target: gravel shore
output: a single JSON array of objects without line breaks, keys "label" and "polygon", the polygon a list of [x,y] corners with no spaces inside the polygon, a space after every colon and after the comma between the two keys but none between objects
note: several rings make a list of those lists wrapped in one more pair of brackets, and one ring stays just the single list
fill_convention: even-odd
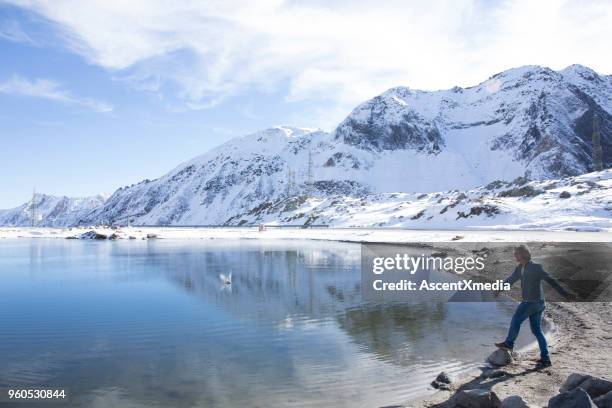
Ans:
[{"label": "gravel shore", "polygon": [[[519,395],[533,406],[546,407],[550,398],[559,393],[559,389],[571,373],[587,374],[608,379],[612,378],[612,302],[596,302],[592,303],[548,303],[546,317],[555,323],[557,330],[556,340],[550,347],[553,366],[542,370],[534,370],[534,360],[540,356],[537,349],[523,353],[517,361],[503,368],[508,374],[500,378],[486,379],[477,375],[461,379],[451,391],[440,391],[428,398],[410,401],[403,405],[407,407],[426,407],[449,408],[455,406],[451,399],[454,394],[461,390],[480,388],[494,391],[501,400],[512,395]],[[527,326],[522,329],[528,330]]]}]

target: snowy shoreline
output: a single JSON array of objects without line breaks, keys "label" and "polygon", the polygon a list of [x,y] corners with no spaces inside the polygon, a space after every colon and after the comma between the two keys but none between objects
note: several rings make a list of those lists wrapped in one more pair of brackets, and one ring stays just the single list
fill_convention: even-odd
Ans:
[{"label": "snowy shoreline", "polygon": [[570,231],[501,230],[474,229],[470,230],[415,230],[384,228],[379,229],[353,228],[314,228],[310,229],[270,228],[264,231],[249,227],[229,228],[220,227],[216,228],[158,227],[126,227],[120,228],[98,227],[54,228],[0,227],[0,238],[77,238],[82,234],[92,231],[109,236],[116,233],[117,239],[145,239],[149,238],[168,239],[259,239],[282,240],[290,239],[305,240],[322,240],[364,243],[448,242],[454,241],[471,242],[512,242],[516,241],[537,242],[547,241],[552,242],[612,242],[612,232]]}]

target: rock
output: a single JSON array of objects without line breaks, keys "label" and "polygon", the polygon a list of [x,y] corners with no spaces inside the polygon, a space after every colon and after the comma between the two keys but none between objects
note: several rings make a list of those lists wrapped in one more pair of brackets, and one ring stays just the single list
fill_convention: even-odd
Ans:
[{"label": "rock", "polygon": [[68,236],[64,239],[68,239],[72,240],[74,239],[78,239],[78,237],[74,236]]},{"label": "rock", "polygon": [[612,408],[612,391],[611,391],[607,393],[594,399],[593,401],[598,408]]},{"label": "rock", "polygon": [[435,381],[448,384],[451,384],[452,382],[450,378],[446,372],[442,371],[443,372],[439,373],[435,380]]},{"label": "rock", "polygon": [[119,235],[118,235],[115,233],[111,234],[108,238],[110,240],[114,240],[119,239]]},{"label": "rock", "polygon": [[439,382],[434,380],[434,381],[431,382],[431,385],[435,388],[440,390],[444,390],[448,391],[451,390],[451,385],[446,383]]},{"label": "rock", "polygon": [[580,387],[578,387],[570,391],[564,392],[553,397],[549,400],[548,404],[548,408],[596,408],[596,406],[586,391]]},{"label": "rock", "polygon": [[91,230],[80,235],[81,240],[82,239],[103,240],[107,240],[107,235],[98,233],[96,231],[92,230]]},{"label": "rock", "polygon": [[560,389],[560,392],[566,392],[574,389],[580,387],[588,393],[591,398],[596,398],[612,391],[612,382],[604,379],[587,375],[575,373],[571,373],[566,380]]},{"label": "rock", "polygon": [[506,398],[502,401],[502,408],[530,408],[530,406],[521,396],[515,395],[514,396],[510,396]]},{"label": "rock", "polygon": [[593,399],[606,394],[612,391],[612,382],[601,378],[594,377],[590,377],[580,384],[580,388],[584,389],[589,395]]},{"label": "rock", "polygon": [[568,377],[564,383],[559,390],[561,393],[572,390],[578,386],[587,379],[591,377],[592,376],[577,373],[573,373],[568,376]]},{"label": "rock", "polygon": [[473,389],[471,390],[463,390],[458,393],[455,398],[456,404],[464,408],[502,408],[501,402],[495,393],[492,391],[481,389]]},{"label": "rock", "polygon": [[560,193],[559,198],[566,199],[571,197],[571,195],[568,191],[564,191]]},{"label": "rock", "polygon": [[504,366],[509,364],[514,361],[512,354],[509,350],[502,349],[498,349],[494,352],[488,356],[487,361],[492,364],[496,366]]},{"label": "rock", "polygon": [[146,236],[147,239],[156,239],[158,238],[157,234],[149,233]]},{"label": "rock", "polygon": [[431,383],[432,386],[437,389],[444,390],[449,390],[451,389],[450,385],[452,382],[450,378],[447,373],[443,371],[443,372],[439,373],[435,380]]},{"label": "rock", "polygon": [[131,240],[133,240],[138,239],[134,236],[130,235],[129,238]]}]

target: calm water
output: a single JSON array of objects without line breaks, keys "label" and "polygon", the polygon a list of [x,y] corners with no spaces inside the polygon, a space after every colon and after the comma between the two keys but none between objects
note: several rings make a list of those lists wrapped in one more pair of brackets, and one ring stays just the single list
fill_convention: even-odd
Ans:
[{"label": "calm water", "polygon": [[[0,387],[61,387],[70,389],[72,406],[111,407],[360,406],[376,406],[399,403],[424,390],[426,385],[442,369],[452,372],[477,364],[491,351],[490,342],[503,337],[513,306],[507,303],[399,304],[385,305],[365,304],[360,297],[360,247],[353,244],[288,241],[141,241],[101,242],[26,239],[22,240],[0,240]],[[233,284],[229,288],[221,284],[219,273],[233,272]]]}]

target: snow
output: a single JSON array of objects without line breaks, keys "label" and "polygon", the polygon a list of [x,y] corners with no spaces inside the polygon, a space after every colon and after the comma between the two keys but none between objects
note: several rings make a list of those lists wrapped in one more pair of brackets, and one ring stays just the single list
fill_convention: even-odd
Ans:
[{"label": "snow", "polygon": [[[448,228],[467,229],[482,228],[502,230],[523,229],[542,230],[589,230],[612,231],[612,169],[563,179],[517,183],[500,182],[494,186],[486,186],[464,191],[453,190],[430,193],[394,193],[372,194],[359,197],[331,196],[325,199],[317,198],[308,199],[291,211],[277,211],[276,208],[283,208],[282,201],[280,205],[256,215],[244,214],[239,218],[251,223],[261,223],[302,224],[314,216],[316,224],[325,224],[337,227],[385,227],[431,229],[444,229]],[[560,197],[563,192],[571,194],[569,198]]]},{"label": "snow", "polygon": [[456,237],[462,237],[459,242],[612,242],[612,233],[608,232],[533,231],[510,231],[448,230],[367,229],[343,228],[315,228],[311,229],[271,228],[261,232],[256,228],[198,228],[162,227],[141,228],[135,227],[114,229],[97,227],[66,228],[62,229],[50,228],[19,228],[1,227],[0,232],[0,239],[35,238],[64,238],[78,235],[93,230],[106,236],[116,232],[122,240],[134,236],[138,242],[146,238],[146,234],[155,234],[160,239],[187,240],[212,240],[216,239],[229,240],[262,239],[271,241],[292,239],[299,240],[325,240],[364,243],[452,242],[456,241]]}]

